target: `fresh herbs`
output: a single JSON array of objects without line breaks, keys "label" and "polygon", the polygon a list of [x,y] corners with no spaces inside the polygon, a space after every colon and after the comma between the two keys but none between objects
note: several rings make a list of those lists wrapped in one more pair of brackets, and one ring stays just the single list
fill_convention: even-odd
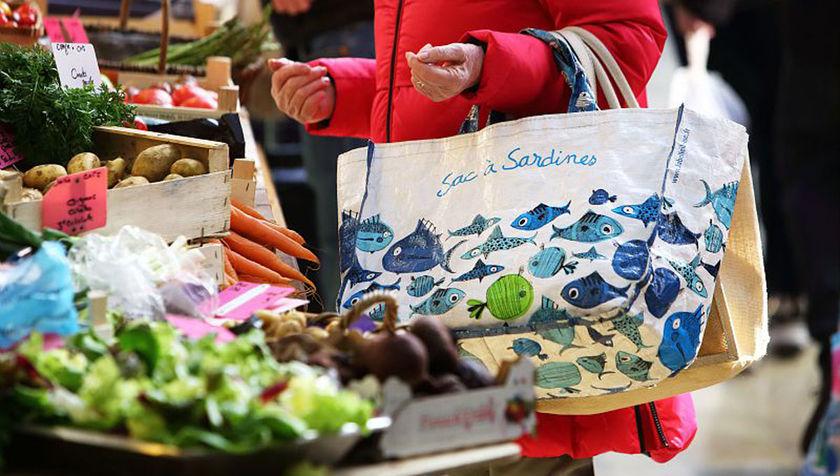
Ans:
[{"label": "fresh herbs", "polygon": [[94,126],[109,125],[119,125],[134,120],[134,107],[123,102],[123,92],[111,92],[104,86],[98,91],[92,85],[81,89],[65,89],[60,84],[57,70],[51,53],[38,48],[26,48],[0,42],[0,122],[10,125],[14,133],[16,150],[25,158],[24,165],[30,167],[35,165],[52,163],[64,165],[74,154],[92,149],[92,131]]}]

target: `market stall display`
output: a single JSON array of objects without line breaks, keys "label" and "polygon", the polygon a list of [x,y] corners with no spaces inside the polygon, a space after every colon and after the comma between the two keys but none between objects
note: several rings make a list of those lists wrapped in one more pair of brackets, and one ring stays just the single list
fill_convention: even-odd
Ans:
[{"label": "market stall display", "polygon": [[38,39],[43,33],[43,23],[42,14],[37,5],[27,0],[22,2],[10,2],[0,1],[0,43],[7,42],[22,45],[31,45],[36,43]]}]

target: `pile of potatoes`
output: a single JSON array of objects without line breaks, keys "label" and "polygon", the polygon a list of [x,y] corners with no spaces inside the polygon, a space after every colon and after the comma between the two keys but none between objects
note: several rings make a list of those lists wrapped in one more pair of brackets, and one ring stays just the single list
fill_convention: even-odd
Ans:
[{"label": "pile of potatoes", "polygon": [[[170,144],[163,144],[144,149],[131,163],[121,157],[103,162],[108,171],[108,188],[121,188],[183,178],[208,173],[207,168],[203,162],[190,158],[183,157],[179,148]],[[30,169],[23,174],[24,191],[23,200],[40,200],[57,178],[71,174],[99,168],[103,163],[96,154],[85,152],[76,155],[68,163],[66,168],[56,164],[39,165]]]}]

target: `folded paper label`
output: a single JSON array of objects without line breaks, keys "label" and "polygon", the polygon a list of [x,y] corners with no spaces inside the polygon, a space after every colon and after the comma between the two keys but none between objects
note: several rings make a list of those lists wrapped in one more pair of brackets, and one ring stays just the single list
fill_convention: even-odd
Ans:
[{"label": "folded paper label", "polygon": [[104,166],[93,170],[81,172],[58,178],[43,199],[42,210],[42,222],[44,227],[48,227],[71,235],[75,235],[105,226],[107,219],[107,170]]},{"label": "folded paper label", "polygon": [[295,290],[290,287],[279,287],[266,284],[257,284],[245,282],[238,282],[219,293],[219,305],[215,313],[216,317],[243,320],[248,319],[255,311],[275,308],[283,303],[279,302]]},{"label": "folded paper label", "polygon": [[52,50],[62,86],[66,88],[82,88],[90,83],[98,89],[102,83],[95,51],[93,45],[82,43],[51,43]]},{"label": "folded paper label", "polygon": [[23,157],[14,150],[14,137],[8,127],[0,123],[0,168],[5,168],[23,159]]}]

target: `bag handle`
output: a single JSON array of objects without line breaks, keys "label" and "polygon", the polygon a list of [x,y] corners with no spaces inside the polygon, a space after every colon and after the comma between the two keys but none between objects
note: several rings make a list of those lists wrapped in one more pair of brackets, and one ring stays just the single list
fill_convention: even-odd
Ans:
[{"label": "bag handle", "polygon": [[[165,74],[166,68],[166,63],[169,38],[170,8],[170,0],[161,0],[161,28],[160,33],[161,37],[160,44],[160,53],[158,63],[158,74]],[[119,23],[119,28],[122,32],[126,30],[129,17],[132,0],[121,0]]]}]

